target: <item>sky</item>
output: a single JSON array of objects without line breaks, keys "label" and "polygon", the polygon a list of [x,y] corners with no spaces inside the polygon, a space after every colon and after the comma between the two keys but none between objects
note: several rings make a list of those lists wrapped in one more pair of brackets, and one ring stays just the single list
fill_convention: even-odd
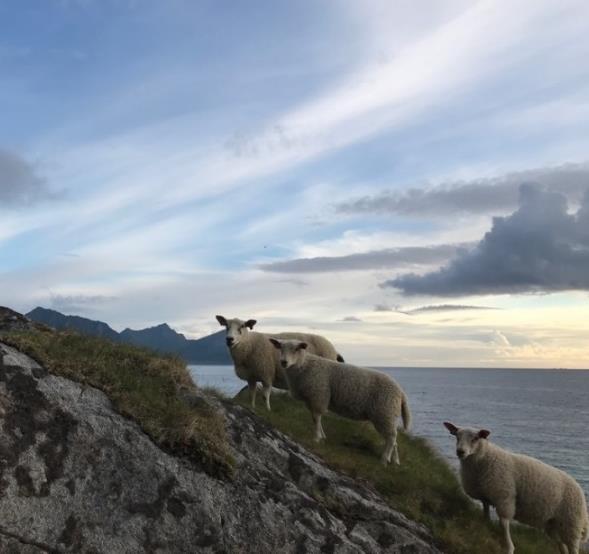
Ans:
[{"label": "sky", "polygon": [[222,0],[4,0],[0,7],[0,303],[24,313],[38,305],[107,322],[115,329],[141,328],[165,322],[192,339],[220,330],[214,315],[258,320],[257,331],[303,330],[327,335],[347,360],[366,365],[417,366],[589,368],[589,7],[586,0],[425,0],[418,8],[412,0],[325,0],[231,2]]}]

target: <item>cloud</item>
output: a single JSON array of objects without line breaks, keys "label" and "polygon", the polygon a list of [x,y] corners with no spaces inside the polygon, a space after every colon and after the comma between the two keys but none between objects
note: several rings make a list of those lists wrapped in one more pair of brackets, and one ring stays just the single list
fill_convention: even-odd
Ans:
[{"label": "cloud", "polygon": [[37,174],[36,168],[30,163],[18,155],[7,150],[0,148],[0,208],[3,206],[26,206],[53,197],[52,193],[48,189],[46,180]]},{"label": "cloud", "polygon": [[362,322],[362,319],[359,318],[355,316],[347,316],[337,321],[346,322]]},{"label": "cloud", "polygon": [[380,286],[400,289],[405,295],[460,296],[515,293],[548,292],[571,290],[589,290],[589,188],[586,193],[577,212],[568,213],[567,198],[563,194],[524,184],[520,189],[519,208],[511,216],[494,218],[492,228],[473,250],[462,252],[448,264],[440,269],[423,275],[409,274],[387,281]]},{"label": "cloud", "polygon": [[374,307],[374,311],[377,312],[386,312],[397,311],[397,307],[391,307],[387,305],[383,304],[376,304]]},{"label": "cloud", "polygon": [[429,305],[407,310],[395,310],[408,315],[413,315],[425,313],[449,312],[454,311],[481,310],[495,310],[500,308],[486,306],[468,305],[446,304],[442,304],[440,305]]},{"label": "cloud", "polygon": [[449,244],[418,247],[400,247],[353,254],[343,256],[303,258],[262,264],[258,267],[265,271],[283,273],[317,273],[335,271],[347,271],[364,270],[413,266],[426,266],[444,263],[464,249],[466,244],[453,245]]},{"label": "cloud", "polygon": [[450,215],[502,213],[517,208],[519,188],[523,183],[534,183],[544,186],[553,191],[559,192],[576,202],[580,201],[589,181],[589,163],[563,165],[555,167],[535,169],[511,173],[499,177],[460,182],[450,182],[430,188],[411,188],[401,192],[386,191],[338,204],[335,209],[340,213],[353,214],[391,214],[418,217],[446,217]]},{"label": "cloud", "polygon": [[77,311],[96,307],[117,300],[117,297],[113,296],[99,295],[84,295],[80,294],[76,295],[58,295],[51,295],[51,304],[52,308],[62,311]]},{"label": "cloud", "polygon": [[276,282],[283,283],[294,285],[298,287],[307,287],[309,286],[309,282],[303,279],[297,278],[283,278],[285,279],[280,279]]}]

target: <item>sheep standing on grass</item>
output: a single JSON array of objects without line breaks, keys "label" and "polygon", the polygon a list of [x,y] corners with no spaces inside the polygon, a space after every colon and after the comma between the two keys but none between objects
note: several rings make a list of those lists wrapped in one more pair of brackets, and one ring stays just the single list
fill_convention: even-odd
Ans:
[{"label": "sheep standing on grass", "polygon": [[252,408],[255,408],[255,403],[257,382],[262,382],[263,392],[267,409],[270,410],[270,395],[272,386],[283,389],[288,389],[283,369],[279,363],[279,355],[268,341],[269,337],[275,337],[287,339],[297,339],[306,341],[313,352],[319,356],[343,362],[343,358],[337,352],[331,342],[319,335],[300,333],[265,334],[251,331],[257,322],[252,319],[245,321],[237,318],[229,319],[217,314],[216,318],[220,324],[227,329],[226,342],[235,366],[235,372],[238,377],[248,383]]},{"label": "sheep standing on grass", "polygon": [[315,426],[315,442],[326,438],[321,421],[322,416],[329,410],[346,417],[359,420],[369,420],[386,441],[385,447],[381,460],[385,465],[391,462],[393,455],[395,464],[400,464],[397,445],[396,417],[402,416],[405,431],[409,428],[411,418],[406,395],[399,385],[391,378],[383,373],[321,358],[308,352],[308,343],[298,340],[278,340],[272,337],[270,341],[280,352],[280,361],[285,370],[286,378],[292,396],[305,402],[311,413]]},{"label": "sheep standing on grass", "polygon": [[489,505],[495,507],[503,529],[508,554],[515,553],[509,529],[511,519],[543,530],[558,543],[562,554],[578,554],[581,541],[589,538],[589,520],[583,491],[574,479],[562,471],[530,457],[509,452],[488,441],[489,431],[458,427],[446,421],[445,426],[457,440],[456,453],[460,460],[462,485],[467,494],[483,503],[485,515],[489,518]]}]

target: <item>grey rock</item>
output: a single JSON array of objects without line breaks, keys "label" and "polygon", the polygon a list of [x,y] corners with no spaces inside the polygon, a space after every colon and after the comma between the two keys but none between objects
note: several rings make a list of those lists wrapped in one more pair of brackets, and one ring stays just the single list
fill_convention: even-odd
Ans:
[{"label": "grey rock", "polygon": [[186,401],[214,405],[225,417],[236,466],[234,477],[224,480],[208,475],[189,459],[173,455],[160,449],[135,423],[119,415],[103,392],[48,373],[30,358],[0,342],[0,553],[72,552],[85,554],[182,553],[208,552],[223,553],[347,553],[370,552],[437,554],[428,531],[390,508],[381,497],[363,485],[328,468],[321,460],[278,432],[244,408],[195,392]]},{"label": "grey rock", "polygon": [[19,313],[6,307],[0,306],[0,332],[30,330],[35,328],[36,324],[34,323],[26,317]]}]

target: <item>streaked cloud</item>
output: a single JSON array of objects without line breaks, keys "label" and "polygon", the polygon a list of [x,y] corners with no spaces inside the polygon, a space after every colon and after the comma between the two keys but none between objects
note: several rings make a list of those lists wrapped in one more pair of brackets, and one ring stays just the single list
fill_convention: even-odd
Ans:
[{"label": "streaked cloud", "polygon": [[482,310],[496,310],[496,307],[472,305],[446,304],[442,304],[440,305],[429,305],[407,310],[398,309],[394,311],[408,315],[415,315],[427,313],[435,313],[459,311]]},{"label": "streaked cloud", "polygon": [[342,318],[338,321],[345,322],[362,322],[362,319],[356,316],[346,316]]},{"label": "streaked cloud", "polygon": [[29,206],[54,197],[48,186],[47,180],[39,174],[37,168],[31,163],[16,153],[0,148],[0,210],[4,207],[19,206]]},{"label": "streaked cloud", "polygon": [[62,311],[66,313],[80,311],[85,311],[106,304],[113,302],[117,300],[116,296],[78,294],[67,295],[55,294],[51,296],[51,307],[59,311]]},{"label": "streaked cloud", "polygon": [[264,271],[282,273],[316,273],[336,271],[353,271],[377,269],[404,268],[418,266],[429,266],[444,263],[464,250],[467,246],[465,243],[461,245],[439,245],[420,247],[404,247],[385,249],[376,251],[352,254],[345,256],[303,258],[266,263],[258,267]]},{"label": "streaked cloud", "polygon": [[337,205],[336,210],[341,213],[350,214],[389,214],[416,217],[427,217],[444,218],[457,215],[498,214],[515,209],[518,203],[519,187],[525,183],[535,183],[565,195],[573,202],[579,202],[589,186],[589,163],[569,164],[556,167],[536,169],[511,173],[500,177],[481,179],[464,182],[445,183],[434,187],[411,188],[400,191],[383,191]]}]

